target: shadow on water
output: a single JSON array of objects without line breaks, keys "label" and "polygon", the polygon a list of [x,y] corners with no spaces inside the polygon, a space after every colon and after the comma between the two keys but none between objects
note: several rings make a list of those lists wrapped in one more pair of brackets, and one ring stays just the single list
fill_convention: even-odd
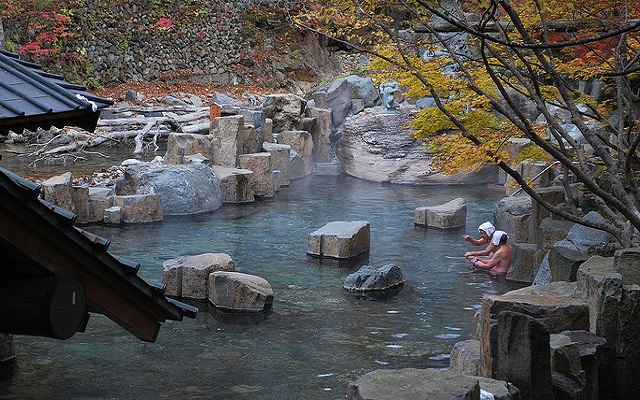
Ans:
[{"label": "shadow on water", "polygon": [[[449,351],[457,341],[471,339],[474,313],[480,308],[483,294],[498,294],[521,287],[472,270],[460,256],[472,246],[460,238],[462,232],[475,233],[479,224],[492,218],[499,195],[481,188],[389,186],[345,177],[310,177],[293,181],[290,187],[282,188],[272,201],[261,201],[237,207],[225,206],[207,215],[168,217],[160,224],[113,227],[96,225],[85,229],[111,241],[110,252],[141,265],[138,275],[147,280],[160,280],[164,260],[207,252],[231,254],[237,271],[266,278],[274,291],[273,309],[267,314],[235,315],[202,305],[198,318],[164,322],[156,343],[141,342],[102,315],[91,315],[86,331],[65,340],[20,336],[14,337],[17,359],[15,371],[0,384],[0,399],[174,399],[178,398],[261,399],[344,399],[348,383],[373,370],[383,368],[404,368],[447,367]],[[307,257],[308,235],[330,221],[370,221],[370,254],[351,262]],[[357,295],[342,288],[346,277],[365,264],[378,268],[391,263],[400,266],[406,283],[400,289],[383,296]],[[462,196],[468,207],[466,227],[450,231],[414,227],[415,208],[441,204]]]}]

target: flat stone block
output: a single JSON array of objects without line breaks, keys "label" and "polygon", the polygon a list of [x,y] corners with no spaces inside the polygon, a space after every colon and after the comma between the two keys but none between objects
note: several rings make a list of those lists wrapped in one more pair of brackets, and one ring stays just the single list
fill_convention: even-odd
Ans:
[{"label": "flat stone block", "polygon": [[540,264],[535,262],[535,258],[537,253],[537,244],[521,243],[517,243],[514,247],[514,255],[511,267],[507,273],[507,278],[509,281],[525,283],[532,283],[538,272],[539,266]]},{"label": "flat stone block", "polygon": [[384,369],[372,371],[349,383],[347,400],[421,400],[428,399],[432,400],[449,399],[480,399],[481,390],[494,395],[495,399],[512,400],[520,399],[518,389],[505,382],[496,380],[464,375],[450,371],[435,369],[402,368],[404,369]]},{"label": "flat stone block", "polygon": [[204,300],[208,298],[208,282],[210,274],[217,271],[233,271],[235,267],[234,261],[227,253],[206,253],[197,255],[179,257],[163,262],[162,283],[166,285],[165,293],[170,296],[182,297],[199,300]]},{"label": "flat stone block", "polygon": [[274,196],[275,192],[275,185],[273,173],[272,174],[273,169],[271,165],[271,154],[268,152],[262,152],[260,153],[246,154],[239,156],[239,164],[240,168],[253,171],[254,195],[259,197],[270,198]]},{"label": "flat stone block", "polygon": [[269,283],[264,279],[260,277],[236,272],[215,272],[210,274],[208,287],[209,294],[208,298],[215,307],[227,310],[247,312],[261,312],[267,310],[272,306],[274,293]]},{"label": "flat stone block", "polygon": [[465,200],[460,197],[442,205],[427,207],[420,207],[416,209],[415,216],[415,225],[444,229],[450,229],[460,227],[466,225],[466,215],[467,209]]},{"label": "flat stone block", "polygon": [[103,221],[104,215],[104,210],[114,205],[115,201],[115,193],[113,189],[104,187],[88,187],[88,202],[87,221],[88,223],[95,222],[99,222]]},{"label": "flat stone block", "polygon": [[637,267],[640,266],[640,248],[626,248],[628,249],[617,250],[614,255],[614,269],[622,275],[624,284],[633,284],[640,285],[640,268]]},{"label": "flat stone block", "polygon": [[450,370],[459,373],[476,376],[480,374],[480,340],[467,340],[465,341],[457,342],[452,349],[450,356]]},{"label": "flat stone block", "polygon": [[55,204],[59,207],[63,208],[72,212],[75,212],[72,189],[72,172],[67,172],[61,175],[52,177],[42,182],[42,197],[46,200]]},{"label": "flat stone block", "polygon": [[171,164],[180,164],[185,163],[184,157],[187,156],[199,153],[203,155],[209,156],[211,151],[211,138],[206,135],[186,133],[179,133],[173,132],[169,134],[167,141],[167,150],[164,157],[164,162]]},{"label": "flat stone block", "polygon": [[347,259],[355,257],[370,250],[370,224],[366,221],[335,221],[327,224],[318,230],[310,234],[308,240],[309,249],[307,254],[316,257],[326,257],[340,259]]},{"label": "flat stone block", "polygon": [[224,203],[233,203],[233,204],[254,202],[254,192],[253,171],[247,169],[220,167],[222,166],[212,166],[215,176],[219,179],[222,195],[222,199]]},{"label": "flat stone block", "polygon": [[243,151],[245,131],[244,122],[244,117],[240,115],[233,115],[215,118],[211,123],[210,128],[211,144],[209,157],[213,165],[218,165],[233,168],[237,166],[238,157]]},{"label": "flat stone block", "polygon": [[527,287],[500,295],[484,295],[480,320],[481,324],[480,340],[481,344],[481,368],[482,376],[490,377],[495,368],[495,357],[497,349],[497,319],[499,314],[504,311],[511,311],[531,316],[548,326],[550,333],[557,333],[567,330],[589,330],[589,309],[587,303],[578,294],[576,282],[553,282],[546,285]]},{"label": "flat stone block", "polygon": [[121,208],[123,223],[145,223],[163,221],[163,213],[161,196],[158,194],[145,194],[141,195],[115,196],[115,205]]},{"label": "flat stone block", "polygon": [[103,222],[107,225],[120,225],[122,222],[122,211],[121,207],[115,206],[105,209],[104,214],[104,218]]},{"label": "flat stone block", "polygon": [[276,143],[264,142],[262,146],[263,150],[271,154],[271,168],[280,171],[278,178],[278,186],[290,186],[290,166],[291,146],[286,144],[280,144]]}]

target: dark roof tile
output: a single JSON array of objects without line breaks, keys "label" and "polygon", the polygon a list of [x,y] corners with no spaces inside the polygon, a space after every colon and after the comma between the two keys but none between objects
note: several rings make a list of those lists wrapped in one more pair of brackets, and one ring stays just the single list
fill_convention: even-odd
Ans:
[{"label": "dark roof tile", "polygon": [[16,54],[0,50],[0,134],[7,135],[10,130],[20,134],[24,129],[35,130],[39,127],[47,129],[53,126],[61,127],[68,126],[76,126],[90,131],[94,131],[100,113],[100,109],[112,105],[114,100],[96,96],[86,91],[84,86],[76,85],[65,81],[63,76],[44,72],[38,65],[20,60]]}]

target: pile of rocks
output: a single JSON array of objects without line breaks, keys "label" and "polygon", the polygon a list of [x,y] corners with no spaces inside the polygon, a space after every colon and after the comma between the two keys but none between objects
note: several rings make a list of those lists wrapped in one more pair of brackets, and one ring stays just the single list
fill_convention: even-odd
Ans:
[{"label": "pile of rocks", "polygon": [[166,285],[165,293],[170,296],[199,301],[208,301],[218,309],[237,312],[260,312],[267,311],[272,307],[274,293],[269,283],[264,279],[257,276],[235,272],[235,263],[229,255],[224,253],[206,253],[198,255],[181,257],[165,261],[163,264],[162,283]]}]

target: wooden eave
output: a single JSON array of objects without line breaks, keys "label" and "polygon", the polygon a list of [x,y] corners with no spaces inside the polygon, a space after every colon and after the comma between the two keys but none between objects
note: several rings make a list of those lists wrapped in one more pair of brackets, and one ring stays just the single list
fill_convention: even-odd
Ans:
[{"label": "wooden eave", "polygon": [[184,316],[195,317],[198,309],[164,296],[162,285],[152,285],[138,276],[136,267],[117,258],[108,252],[109,241],[74,227],[75,215],[44,201],[39,197],[41,187],[0,167],[0,240],[12,247],[13,257],[23,259],[0,268],[13,268],[12,274],[21,274],[20,265],[30,265],[29,273],[38,270],[53,275],[78,279],[85,287],[87,302],[87,311],[103,314],[140,339],[155,342],[161,325],[166,319],[181,320]]}]

